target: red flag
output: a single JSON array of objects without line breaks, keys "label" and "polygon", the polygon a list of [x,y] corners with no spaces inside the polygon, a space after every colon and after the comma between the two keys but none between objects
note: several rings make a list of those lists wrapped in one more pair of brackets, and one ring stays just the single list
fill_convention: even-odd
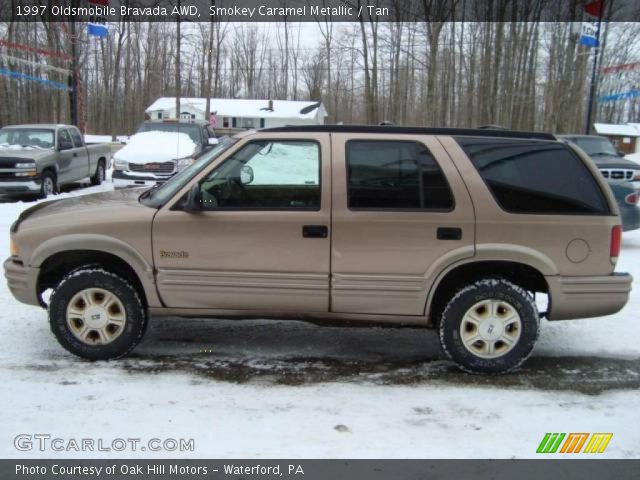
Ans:
[{"label": "red flag", "polygon": [[603,0],[595,0],[585,5],[584,9],[587,14],[593,17],[601,18],[603,13]]}]

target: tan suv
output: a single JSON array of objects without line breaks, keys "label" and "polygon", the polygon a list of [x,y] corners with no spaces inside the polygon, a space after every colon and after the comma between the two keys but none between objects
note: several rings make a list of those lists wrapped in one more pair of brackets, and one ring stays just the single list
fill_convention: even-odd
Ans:
[{"label": "tan suv", "polygon": [[[284,127],[248,132],[221,143],[163,185],[147,190],[118,191],[41,203],[23,212],[11,228],[11,256],[4,264],[11,292],[19,301],[48,308],[52,331],[64,348],[86,359],[104,359],[125,356],[142,339],[149,316],[272,318],[357,321],[436,327],[444,350],[463,370],[496,374],[517,367],[530,355],[538,334],[540,315],[555,320],[601,316],[618,312],[627,302],[632,276],[613,272],[620,248],[621,228],[616,203],[602,176],[583,152],[546,134],[502,131],[353,126]],[[534,300],[537,293],[548,294],[548,309],[540,314]],[[48,306],[42,296],[53,289]]]}]

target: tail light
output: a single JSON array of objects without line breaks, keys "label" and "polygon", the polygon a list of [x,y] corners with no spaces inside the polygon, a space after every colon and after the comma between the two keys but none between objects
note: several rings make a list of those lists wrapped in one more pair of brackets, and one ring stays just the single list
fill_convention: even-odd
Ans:
[{"label": "tail light", "polygon": [[625,198],[625,202],[630,205],[637,205],[639,200],[640,196],[637,192],[629,194]]},{"label": "tail light", "polygon": [[615,265],[617,261],[620,252],[622,231],[622,227],[619,225],[612,227],[611,231],[610,252],[610,257],[611,263]]}]

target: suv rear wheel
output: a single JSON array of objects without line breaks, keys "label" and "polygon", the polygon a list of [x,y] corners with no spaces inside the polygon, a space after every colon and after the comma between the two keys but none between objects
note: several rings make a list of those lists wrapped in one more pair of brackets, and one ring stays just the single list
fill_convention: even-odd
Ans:
[{"label": "suv rear wheel", "polygon": [[484,279],[462,289],[451,299],[443,311],[439,328],[441,346],[448,356],[462,369],[471,373],[497,374],[506,372],[515,368],[522,364],[532,352],[539,330],[539,316],[534,300],[526,291],[514,284],[502,279]]},{"label": "suv rear wheel", "polygon": [[116,275],[98,268],[87,267],[73,271],[64,278],[53,292],[49,307],[49,317],[51,329],[62,346],[70,352],[83,358],[94,360],[116,358],[126,355],[140,342],[145,330],[147,317],[137,292],[127,281]]}]

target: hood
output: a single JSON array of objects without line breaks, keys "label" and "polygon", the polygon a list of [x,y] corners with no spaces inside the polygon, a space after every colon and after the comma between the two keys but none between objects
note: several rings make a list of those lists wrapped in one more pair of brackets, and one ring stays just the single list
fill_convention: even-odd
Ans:
[{"label": "hood", "polygon": [[129,163],[135,163],[144,164],[154,162],[163,162],[192,156],[196,151],[198,147],[196,143],[190,138],[188,134],[180,132],[165,132],[151,131],[139,133],[133,136],[125,146],[114,154],[114,159],[125,161]]},{"label": "hood", "polygon": [[636,170],[640,170],[640,165],[630,160],[617,156],[602,156],[590,157],[598,168],[605,168],[603,169],[612,168],[629,169]]},{"label": "hood", "polygon": [[38,224],[42,220],[55,223],[57,217],[63,217],[66,224],[78,222],[86,222],[90,219],[110,218],[122,206],[125,210],[129,207],[147,209],[154,212],[151,208],[141,205],[138,201],[139,195],[143,192],[144,188],[138,189],[127,189],[77,196],[51,201],[41,202],[23,211],[11,228],[12,233],[18,231],[22,225],[27,226]]},{"label": "hood", "polygon": [[42,149],[31,147],[11,146],[6,148],[0,147],[0,162],[4,163],[11,162],[15,162],[23,160],[37,160],[44,157],[52,155],[55,151],[52,149]]}]

